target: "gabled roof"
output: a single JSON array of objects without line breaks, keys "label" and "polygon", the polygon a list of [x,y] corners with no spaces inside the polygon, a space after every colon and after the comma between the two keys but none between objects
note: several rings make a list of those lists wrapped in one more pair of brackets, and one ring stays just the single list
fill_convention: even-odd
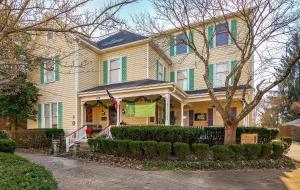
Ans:
[{"label": "gabled roof", "polygon": [[142,40],[147,38],[148,37],[137,34],[125,30],[121,30],[115,34],[108,37],[99,41],[96,43],[99,48],[102,49],[110,48],[112,47],[121,45],[133,42]]}]

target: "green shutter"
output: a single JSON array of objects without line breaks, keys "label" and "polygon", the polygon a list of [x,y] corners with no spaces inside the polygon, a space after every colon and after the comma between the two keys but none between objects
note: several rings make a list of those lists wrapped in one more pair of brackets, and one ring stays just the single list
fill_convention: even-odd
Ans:
[{"label": "green shutter", "polygon": [[[236,67],[237,63],[237,61],[231,61],[231,70],[232,70]],[[232,85],[235,79],[235,74],[234,74],[230,81],[231,81],[231,85]]]},{"label": "green shutter", "polygon": [[158,81],[159,76],[158,78],[159,74],[159,61],[157,59],[156,66],[156,78]]},{"label": "green shutter", "polygon": [[214,86],[214,64],[209,64],[209,80],[212,86]]},{"label": "green shutter", "polygon": [[235,44],[234,43],[234,40],[236,40],[237,38],[237,20],[231,20],[231,34],[233,39],[235,39],[233,40],[231,40],[231,44]]},{"label": "green shutter", "polygon": [[122,82],[126,82],[127,80],[127,57],[125,56],[123,57],[122,58]]},{"label": "green shutter", "polygon": [[42,128],[42,108],[41,104],[38,104],[38,128]]},{"label": "green shutter", "polygon": [[43,60],[40,64],[40,84],[44,84],[44,63]]},{"label": "green shutter", "polygon": [[59,81],[60,79],[60,63],[59,56],[55,56],[54,59],[54,63],[55,77],[55,81]]},{"label": "green shutter", "polygon": [[214,26],[213,25],[209,25],[208,28],[208,42],[209,48],[214,48]]},{"label": "green shutter", "polygon": [[[189,44],[193,43],[194,39],[194,31],[190,31],[188,36]],[[190,54],[192,52],[192,48],[190,48],[190,45],[188,50]]]},{"label": "green shutter", "polygon": [[194,69],[189,69],[189,90],[194,90]]},{"label": "green shutter", "polygon": [[166,67],[164,65],[164,81],[166,81]]},{"label": "green shutter", "polygon": [[103,84],[106,85],[108,84],[108,61],[106,60],[104,61],[103,62]]},{"label": "green shutter", "polygon": [[171,72],[170,73],[170,80],[171,82],[175,82],[175,72],[173,71]]},{"label": "green shutter", "polygon": [[63,128],[63,122],[62,115],[63,117],[62,113],[63,115],[62,106],[62,102],[58,102],[57,107],[58,105],[57,110],[57,115],[58,113],[57,125],[60,130],[61,129]]},{"label": "green shutter", "polygon": [[170,48],[169,46],[170,50],[170,57],[174,56],[175,54],[175,46],[174,45],[175,41],[175,37],[173,36],[169,36],[169,44]]}]

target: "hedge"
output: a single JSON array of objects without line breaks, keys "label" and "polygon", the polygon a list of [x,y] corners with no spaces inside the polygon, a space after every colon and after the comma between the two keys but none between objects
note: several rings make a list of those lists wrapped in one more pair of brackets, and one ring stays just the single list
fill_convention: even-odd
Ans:
[{"label": "hedge", "polygon": [[8,139],[0,139],[0,152],[13,153],[14,153],[15,149],[16,149],[16,145],[15,141]]},{"label": "hedge", "polygon": [[[115,127],[111,128],[111,132],[114,139],[124,139],[146,141],[155,141],[159,142],[161,141],[174,143],[177,142],[181,142],[190,144],[196,143],[200,143],[212,145],[222,145],[224,142],[224,127],[207,127],[202,129],[200,128],[193,128],[174,126],[125,126],[123,127]],[[243,133],[258,133],[258,143],[263,144],[269,143],[278,136],[279,131],[278,129],[255,127],[237,127],[237,139],[236,143],[240,145],[240,135]]]},{"label": "hedge", "polygon": [[285,150],[285,147],[283,142],[279,140],[275,141],[273,141],[272,144],[272,151],[273,149],[272,157],[276,159],[281,157],[283,154]]},{"label": "hedge", "polygon": [[9,133],[6,131],[2,130],[1,132],[0,130],[0,139],[9,139]]},{"label": "hedge", "polygon": [[207,158],[208,157],[209,149],[209,145],[207,144],[192,144],[192,150],[193,154],[197,157],[198,160],[203,160]]},{"label": "hedge", "polygon": [[19,189],[26,190],[40,189],[49,190],[58,190],[58,185],[51,173],[44,168],[35,164],[31,163],[25,159],[13,154],[4,153],[0,153],[0,185],[1,189],[9,189],[15,190]]},{"label": "hedge", "polygon": [[17,144],[17,147],[22,148],[47,148],[51,147],[53,138],[54,139],[60,139],[63,143],[61,143],[61,147],[62,146],[64,142],[64,133],[63,129],[28,129],[30,130],[19,131],[15,133],[14,133],[13,137]]},{"label": "hedge", "polygon": [[225,145],[214,145],[211,149],[213,153],[213,156],[214,160],[218,160],[225,161],[233,159],[235,156],[235,155],[232,149]]},{"label": "hedge", "polygon": [[229,145],[229,148],[234,152],[234,156],[235,160],[240,160],[244,159],[245,155],[245,146],[242,144],[231,144],[233,145]]},{"label": "hedge", "polygon": [[190,144],[177,142],[173,144],[174,152],[176,156],[179,160],[186,160],[186,158],[189,153],[189,145]]},{"label": "hedge", "polygon": [[272,148],[272,144],[268,143],[270,144],[262,144],[261,147],[261,153],[260,157],[264,159],[269,158],[271,157],[273,146]]},{"label": "hedge", "polygon": [[251,160],[252,159],[256,159],[260,157],[261,153],[261,144],[244,144],[245,150],[245,154],[246,158]]},{"label": "hedge", "polygon": [[172,150],[172,144],[168,142],[160,142],[157,144],[158,154],[161,159],[166,160],[170,157]]},{"label": "hedge", "polygon": [[144,154],[145,157],[150,159],[156,157],[157,155],[157,142],[155,141],[143,141],[142,144],[142,146]]}]

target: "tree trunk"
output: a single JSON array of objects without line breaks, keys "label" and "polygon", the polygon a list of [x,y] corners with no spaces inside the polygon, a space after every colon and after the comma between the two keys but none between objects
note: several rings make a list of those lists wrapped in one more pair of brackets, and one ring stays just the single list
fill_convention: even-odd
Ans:
[{"label": "tree trunk", "polygon": [[235,125],[225,125],[224,128],[225,128],[224,143],[225,144],[236,144],[236,132],[237,126]]}]

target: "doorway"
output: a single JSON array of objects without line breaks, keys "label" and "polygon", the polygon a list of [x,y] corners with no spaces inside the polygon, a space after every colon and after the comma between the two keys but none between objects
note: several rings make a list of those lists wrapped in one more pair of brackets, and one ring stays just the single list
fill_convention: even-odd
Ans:
[{"label": "doorway", "polygon": [[117,113],[114,107],[112,106],[110,106],[109,109],[109,125],[116,125],[117,123]]}]

